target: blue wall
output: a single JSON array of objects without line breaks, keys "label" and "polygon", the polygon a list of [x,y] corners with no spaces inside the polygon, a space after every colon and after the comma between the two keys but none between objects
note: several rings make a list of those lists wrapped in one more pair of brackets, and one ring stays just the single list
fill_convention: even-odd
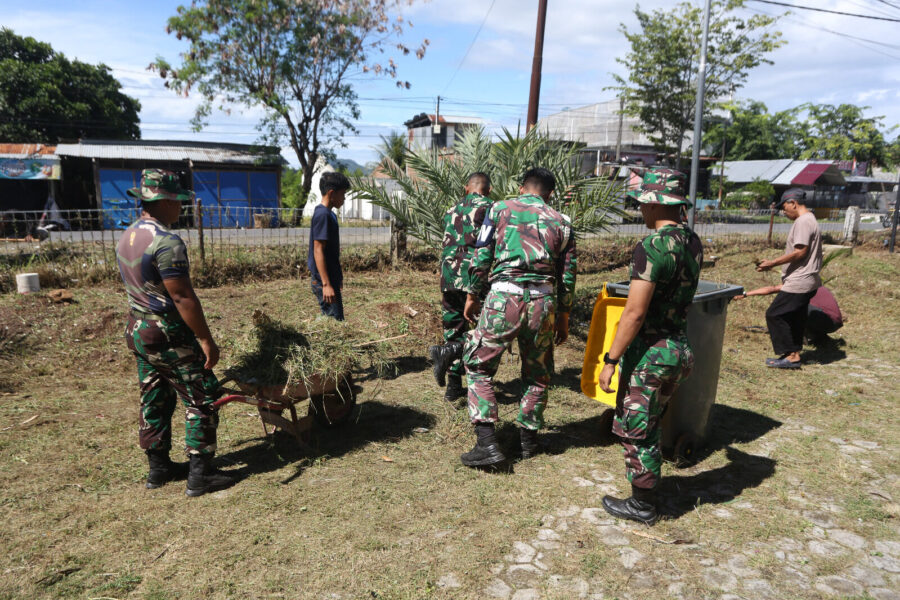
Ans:
[{"label": "blue wall", "polygon": [[[197,198],[202,202],[204,227],[220,228],[251,227],[253,223],[253,214],[278,208],[278,193],[277,174],[273,172],[239,171],[208,171],[194,171],[194,188]],[[103,229],[124,229],[138,217],[139,213],[136,201],[126,194],[127,190],[139,186],[140,170],[114,169],[100,169],[101,207],[104,211]]]}]

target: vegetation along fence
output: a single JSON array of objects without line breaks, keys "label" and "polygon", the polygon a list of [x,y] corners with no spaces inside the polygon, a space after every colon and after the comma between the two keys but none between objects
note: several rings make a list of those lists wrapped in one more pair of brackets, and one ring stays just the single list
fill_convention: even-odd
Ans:
[{"label": "vegetation along fence", "polygon": [[[14,273],[32,270],[40,272],[47,285],[107,280],[115,275],[115,246],[123,230],[137,215],[120,211],[80,210],[48,213],[20,211],[0,211],[0,291],[11,289]],[[275,276],[296,274],[304,272],[309,239],[309,220],[293,209],[278,209],[244,215],[224,214],[204,208],[198,220],[191,214],[172,227],[187,243],[195,268],[203,267],[207,282],[221,281],[213,271],[239,263],[256,264],[258,273]],[[735,240],[750,238],[765,240],[769,235],[770,215],[751,211],[698,211],[695,228],[712,255]],[[342,219],[341,244],[346,256],[378,255],[377,261],[368,258],[353,264],[373,264],[387,261],[391,238],[390,221]],[[603,245],[604,238],[628,238],[644,235],[646,231],[637,212],[629,212],[606,232],[584,241],[589,245]],[[844,215],[842,211],[820,220],[821,228],[833,237],[840,236]],[[771,225],[776,240],[782,239],[791,224],[786,218],[778,216]],[[863,220],[861,230],[883,230],[879,214],[872,214]],[[422,251],[423,246],[410,239],[412,252]],[[285,263],[279,269],[268,263]]]}]

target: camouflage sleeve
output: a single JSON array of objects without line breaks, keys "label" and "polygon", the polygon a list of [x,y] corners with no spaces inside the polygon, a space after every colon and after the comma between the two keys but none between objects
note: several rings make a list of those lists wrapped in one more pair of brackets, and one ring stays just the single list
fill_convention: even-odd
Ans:
[{"label": "camouflage sleeve", "polygon": [[574,302],[577,266],[577,259],[575,235],[574,229],[570,227],[568,233],[568,241],[558,260],[557,271],[557,312],[562,313],[567,313],[571,311]]},{"label": "camouflage sleeve", "polygon": [[177,235],[169,235],[160,241],[154,254],[154,259],[160,274],[161,279],[172,279],[189,276],[189,265],[187,255],[186,247],[183,241]]},{"label": "camouflage sleeve", "polygon": [[671,268],[672,264],[671,257],[661,249],[656,247],[656,242],[660,239],[654,234],[652,234],[636,245],[633,255],[631,269],[631,279],[639,279],[651,282],[665,281],[671,278]]},{"label": "camouflage sleeve", "polygon": [[479,296],[484,296],[488,282],[490,268],[493,260],[495,243],[495,224],[492,218],[493,209],[485,214],[474,249],[471,263],[464,277],[464,288],[466,292]]},{"label": "camouflage sleeve", "polygon": [[442,247],[446,248],[447,246],[452,244],[455,236],[455,230],[453,227],[453,209],[451,208],[444,213],[443,221],[444,231],[442,241]]}]

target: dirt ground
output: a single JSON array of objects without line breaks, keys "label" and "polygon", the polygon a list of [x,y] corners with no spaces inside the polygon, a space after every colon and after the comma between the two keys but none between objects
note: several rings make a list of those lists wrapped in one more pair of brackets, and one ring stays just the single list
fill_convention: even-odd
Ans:
[{"label": "dirt ground", "polygon": [[[826,274],[848,320],[826,346],[807,349],[802,371],[771,371],[762,365],[771,350],[764,327],[765,297],[730,303],[719,385],[707,443],[693,467],[664,466],[664,520],[652,528],[611,520],[599,506],[603,494],[626,492],[621,453],[600,428],[602,406],[580,394],[579,379],[590,310],[602,281],[624,279],[625,269],[581,276],[571,339],[558,350],[544,439],[550,452],[497,473],[468,470],[457,459],[474,441],[465,412],[445,404],[423,355],[440,334],[436,275],[410,270],[347,274],[345,312],[364,340],[407,334],[393,345],[394,373],[377,381],[360,373],[363,390],[353,424],[334,430],[314,429],[309,453],[282,434],[266,440],[252,407],[231,404],[222,409],[217,463],[242,478],[234,488],[194,499],[185,498],[183,481],[145,490],[146,460],[137,447],[137,386],[134,364],[122,341],[125,299],[117,286],[73,289],[74,303],[53,304],[43,296],[0,295],[0,553],[0,598],[331,598],[335,599],[532,598],[843,598],[887,600],[900,598],[900,496],[898,399],[900,395],[900,257],[861,249],[830,265]],[[307,280],[283,280],[199,290],[214,332],[223,348],[222,369],[229,363],[229,339],[248,326],[251,310],[261,307],[274,318],[301,323],[317,314]],[[777,282],[776,274],[756,274],[751,261],[761,252],[723,246],[712,250],[721,257],[703,278],[753,287]],[[500,439],[509,455],[515,455],[519,357],[504,358],[497,382],[502,397]],[[184,431],[176,418],[175,442]]]}]

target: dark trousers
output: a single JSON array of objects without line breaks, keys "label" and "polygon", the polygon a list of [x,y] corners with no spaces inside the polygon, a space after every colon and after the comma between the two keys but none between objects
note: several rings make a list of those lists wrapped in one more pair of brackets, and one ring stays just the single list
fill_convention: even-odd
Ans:
[{"label": "dark trousers", "polygon": [[314,279],[312,281],[312,290],[320,306],[322,314],[333,318],[339,321],[344,321],[344,313],[340,288],[335,288],[335,294],[334,301],[330,303],[325,302],[323,296],[323,287],[321,282]]},{"label": "dark trousers", "polygon": [[[467,292],[460,290],[447,290],[442,292],[442,319],[443,337],[446,342],[458,342],[465,343],[467,334],[470,328],[468,323],[462,315],[467,297]],[[454,375],[465,375],[465,369],[461,360],[456,360],[448,367],[448,372]]]},{"label": "dark trousers", "polygon": [[815,292],[803,293],[790,293],[782,291],[778,293],[766,313],[766,319],[770,336],[775,354],[781,356],[802,350],[803,336],[807,318],[808,305]]}]

